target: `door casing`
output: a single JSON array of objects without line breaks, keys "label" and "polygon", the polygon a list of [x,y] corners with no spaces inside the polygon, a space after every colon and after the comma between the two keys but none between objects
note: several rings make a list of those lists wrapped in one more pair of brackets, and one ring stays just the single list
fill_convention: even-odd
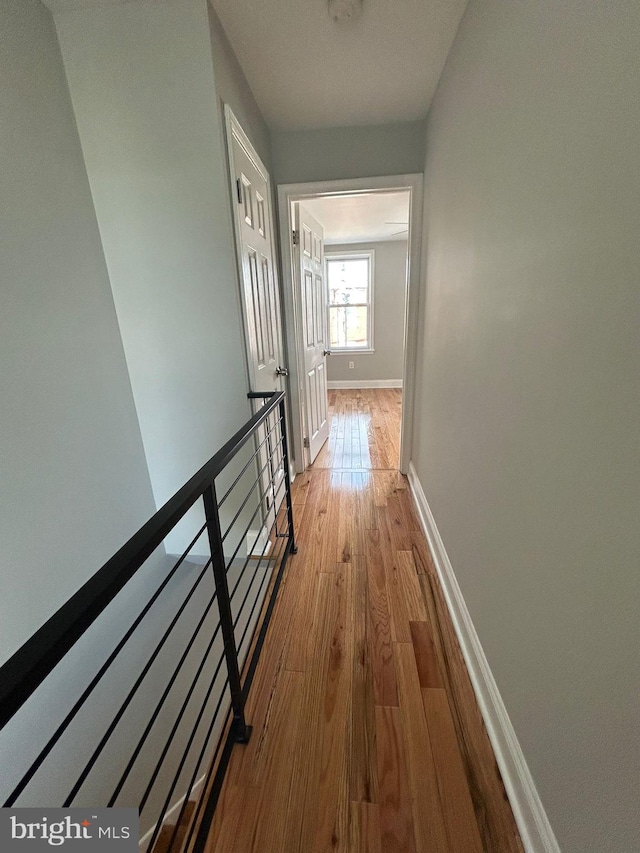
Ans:
[{"label": "door casing", "polygon": [[417,353],[419,293],[420,289],[423,188],[423,173],[292,184],[278,186],[278,211],[282,268],[282,306],[290,376],[291,432],[296,471],[303,472],[308,464],[308,456],[303,444],[305,434],[304,409],[301,400],[301,385],[304,375],[304,366],[302,356],[302,305],[297,278],[292,236],[295,226],[292,209],[295,202],[325,196],[337,196],[379,192],[408,190],[410,194],[407,289],[405,303],[405,345],[403,369],[402,418],[400,456],[400,471],[407,475],[410,461],[413,422],[415,369]]}]

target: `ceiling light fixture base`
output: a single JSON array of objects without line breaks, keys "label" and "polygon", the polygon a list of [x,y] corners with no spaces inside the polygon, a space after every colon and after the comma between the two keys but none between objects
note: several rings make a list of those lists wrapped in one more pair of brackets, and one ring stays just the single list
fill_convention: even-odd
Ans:
[{"label": "ceiling light fixture base", "polygon": [[328,0],[328,8],[329,16],[337,23],[354,20],[360,17],[362,10],[362,0]]}]

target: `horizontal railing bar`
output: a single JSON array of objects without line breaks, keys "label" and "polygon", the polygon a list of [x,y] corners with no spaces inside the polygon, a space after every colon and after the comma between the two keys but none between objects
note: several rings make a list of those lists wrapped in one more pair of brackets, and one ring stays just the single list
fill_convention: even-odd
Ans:
[{"label": "horizontal railing bar", "polygon": [[206,528],[206,523],[191,541],[169,573],[106,660],[47,743],[38,755],[4,804],[5,807],[12,806],[68,727],[118,655],[126,644],[150,609],[173,578],[195,544]]},{"label": "horizontal railing bar", "polygon": [[[180,710],[158,760],[139,806],[140,814],[142,812],[171,745],[187,708],[210,652],[218,633],[219,624],[213,637],[207,648],[196,674],[193,679],[187,695],[183,701]],[[205,704],[208,699],[213,686],[217,678],[224,661],[224,654],[221,654],[220,658],[217,664],[208,690],[205,697]]]},{"label": "horizontal railing bar", "polygon": [[273,433],[277,428],[279,424],[279,419],[267,434],[251,456],[232,484],[227,490],[223,496],[218,502],[218,509],[220,509],[247,469],[258,454],[260,450],[268,440]]},{"label": "horizontal railing bar", "polygon": [[[175,827],[169,842],[167,853],[171,853],[176,835],[180,827],[182,818],[187,805],[189,795],[190,795],[198,775],[201,764],[211,737],[224,696],[225,685],[220,696],[204,741],[202,746],[193,772],[188,787],[180,812],[176,820]],[[215,749],[212,763],[215,763],[219,749],[220,742]],[[183,850],[189,849],[185,846]]]},{"label": "horizontal railing bar", "polygon": [[[262,485],[258,483],[263,477],[266,468],[273,464],[274,456],[271,456],[264,465],[255,481],[253,483],[243,503],[225,532],[222,537],[223,543],[235,523],[240,515],[241,511],[251,497],[254,489],[257,487],[260,502],[264,501],[266,497],[270,495],[270,486],[272,491],[273,476],[274,472],[272,471],[267,484],[266,489],[262,491]],[[278,470],[278,466],[282,463],[283,457],[281,453],[276,462],[276,470]],[[247,533],[249,528],[246,528],[243,537]],[[232,560],[236,557],[237,551],[233,555]],[[254,521],[255,514],[250,523]]]},{"label": "horizontal railing bar", "polygon": [[[247,618],[247,623],[240,639],[238,642],[238,649],[241,648],[250,625],[252,617],[260,597],[261,592],[269,575],[268,569],[270,560],[268,560],[265,569],[264,575],[254,598],[252,607]],[[277,565],[278,560],[282,555],[284,548],[284,539],[283,543],[280,547],[280,553],[273,559],[274,567]],[[247,595],[243,601],[239,612],[237,622],[249,596]],[[251,581],[248,590],[252,587],[256,577],[258,576],[256,571]],[[236,623],[233,624],[235,628]]]},{"label": "horizontal railing bar", "polygon": [[[229,524],[225,532],[221,538],[223,543],[252,495],[254,489],[258,484],[266,469],[273,462],[273,454],[268,457],[265,463],[259,472],[257,477],[251,485],[245,498],[235,514],[233,519]],[[272,478],[268,481],[271,482]]]},{"label": "horizontal railing bar", "polygon": [[[232,591],[230,593],[230,599],[232,601],[247,567],[252,560],[253,549],[256,545],[263,530],[259,530],[257,535],[251,547],[251,551],[247,556],[244,564],[236,581]],[[277,522],[277,514],[269,530],[267,536],[268,537],[258,562],[260,562],[264,556],[267,544]],[[282,486],[279,486],[275,496],[274,494],[274,504],[275,506],[276,495],[278,495]]]},{"label": "horizontal railing bar", "polygon": [[[258,492],[259,498],[258,505],[253,512],[248,524],[243,531],[235,550],[231,556],[228,563],[225,563],[225,569],[229,569],[237,556],[241,545],[245,541],[245,537],[250,530],[252,525],[259,510],[263,508],[264,500],[270,495],[269,491],[269,487],[273,482],[273,472],[265,489],[264,493],[260,486],[255,482],[252,487],[258,486]],[[282,453],[278,461],[278,465],[285,460]],[[263,471],[269,462],[273,460],[272,456],[263,467]],[[226,530],[225,536],[229,533],[229,529]],[[280,441],[278,446],[281,446]],[[281,489],[278,486],[278,491]],[[271,490],[273,493],[273,486]]]},{"label": "horizontal railing bar", "polygon": [[[267,571],[269,563],[274,560],[273,555],[265,560],[264,550],[263,548],[263,553],[256,562],[253,574],[249,582],[243,598],[241,602],[233,623],[234,632],[237,627],[242,613],[247,602],[252,588],[258,575],[258,570],[263,562],[264,559],[265,563],[265,574]],[[244,633],[242,638],[241,643],[244,639]],[[238,646],[239,649],[240,642]]]},{"label": "horizontal railing bar", "polygon": [[133,698],[138,689],[154,663],[207,571],[211,563],[210,558],[205,565],[165,631],[161,639],[142,670],[94,751],[83,771],[66,799],[63,803],[63,807],[70,807],[72,802],[88,775]]},{"label": "horizontal railing bar", "polygon": [[[259,502],[242,534],[236,547],[228,563],[224,564],[227,571],[231,566],[239,551],[241,546],[245,540],[247,534],[251,528],[251,525],[254,521],[258,513],[263,507],[263,502],[269,493],[268,488],[264,493],[258,489],[259,493]],[[268,481],[272,484],[272,479]]]},{"label": "horizontal railing bar", "polygon": [[243,694],[246,702],[250,688],[252,684],[261,650],[276,602],[278,592],[288,557],[290,553],[292,538],[290,534],[288,539],[284,543],[284,549],[279,569],[275,580],[274,585],[256,641],[256,645],[247,669],[243,686]]},{"label": "horizontal railing bar", "polygon": [[[212,680],[204,698],[203,703],[184,751],[172,784],[165,800],[153,835],[149,843],[148,849],[152,850],[162,825],[162,818],[166,815],[167,809],[172,798],[176,786],[185,764],[192,745],[209,700],[217,675]],[[211,732],[215,724],[216,718],[221,705],[228,682],[228,678],[225,679],[214,715],[210,729]],[[144,804],[140,804],[140,814]],[[147,793],[144,799],[145,804],[148,793]]]},{"label": "horizontal railing bar", "polygon": [[272,397],[275,392],[279,394],[283,392],[266,391],[264,392],[249,392],[247,395],[248,399],[267,399]]},{"label": "horizontal railing bar", "polygon": [[136,533],[0,668],[0,729],[5,725],[143,564],[252,435],[257,427],[276,409],[284,396],[284,392],[274,392],[262,408],[246,422],[222,448]]},{"label": "horizontal railing bar", "polygon": [[[161,710],[200,631],[217,597],[218,592],[214,591],[185,649],[182,654],[144,731],[124,771],[118,784],[107,805],[109,807],[113,807],[120,792],[133,767],[142,748]],[[207,656],[220,628],[219,621],[205,654]]]},{"label": "horizontal railing bar", "polygon": [[[266,543],[261,554],[256,563],[254,576],[248,586],[235,618],[234,624],[234,630],[237,626],[242,612],[245,606],[248,596],[257,574],[257,570],[265,560],[266,564],[265,569],[268,569],[268,564],[272,562],[276,564],[282,553],[282,546],[280,546],[280,553],[276,553],[279,537],[277,532],[278,516],[284,503],[283,501],[278,509],[276,516],[269,532],[269,538]],[[273,542],[273,552],[267,556],[265,552],[274,528],[275,528],[275,538]],[[238,645],[238,649],[244,640],[246,628]],[[261,586],[255,599],[259,597]],[[252,608],[249,618],[250,619],[254,608]],[[281,539],[288,539],[288,535]]]},{"label": "horizontal railing bar", "polygon": [[[203,786],[205,792],[211,787],[209,795],[200,799],[187,841],[183,848],[194,853],[202,853],[208,840],[209,832],[215,808],[219,798],[227,768],[230,760],[233,747],[236,742],[231,712],[229,713],[225,725],[228,729],[227,735],[219,743],[223,748],[217,768],[215,761],[212,762]],[[199,822],[198,831],[193,847],[189,847],[195,827]],[[201,807],[204,803],[204,810],[200,818]],[[220,751],[217,747],[215,755]]]},{"label": "horizontal railing bar", "polygon": [[[223,728],[223,734],[219,739],[202,787],[203,794],[198,798],[198,802],[192,818],[188,835],[182,849],[185,851],[193,851],[190,846],[192,837],[196,827],[199,823],[200,813],[207,798],[206,794],[209,789],[211,778],[216,767],[216,764],[221,748],[227,744],[228,738],[224,736],[224,729],[229,728],[229,734],[233,735],[232,728],[232,709],[230,708],[227,714],[227,719]],[[182,817],[182,810],[178,818],[177,825],[180,825],[180,821]],[[195,781],[195,775],[191,783],[190,793]],[[221,765],[224,760],[224,754],[219,761]],[[220,764],[218,766],[218,773],[220,770]],[[188,793],[185,799],[185,803],[187,800]],[[171,853],[170,847],[168,853]],[[232,746],[234,742],[232,738]]]}]

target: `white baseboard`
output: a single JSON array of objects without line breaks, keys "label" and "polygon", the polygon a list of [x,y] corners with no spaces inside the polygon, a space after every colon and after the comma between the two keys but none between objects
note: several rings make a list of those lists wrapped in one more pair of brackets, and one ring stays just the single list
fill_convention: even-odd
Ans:
[{"label": "white baseboard", "polygon": [[327,389],[362,389],[385,388],[402,388],[403,384],[402,379],[386,379],[382,380],[327,380]]},{"label": "white baseboard", "polygon": [[453,623],[473,686],[524,846],[527,853],[560,853],[560,849],[539,796],[521,748],[475,629],[413,463],[409,462],[409,482],[417,507],[421,523],[428,541]]}]

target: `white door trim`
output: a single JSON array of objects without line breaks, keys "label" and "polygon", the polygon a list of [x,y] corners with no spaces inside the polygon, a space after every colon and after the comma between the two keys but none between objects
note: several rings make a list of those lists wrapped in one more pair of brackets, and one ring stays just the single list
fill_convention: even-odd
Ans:
[{"label": "white door trim", "polygon": [[286,344],[291,380],[289,386],[291,399],[293,452],[297,471],[302,472],[306,466],[306,455],[303,447],[304,427],[304,414],[300,398],[300,384],[303,373],[299,343],[302,339],[301,325],[301,308],[294,289],[294,262],[291,236],[294,226],[291,216],[291,203],[319,196],[351,194],[355,192],[369,193],[384,190],[410,190],[409,269],[405,310],[405,346],[402,382],[403,387],[400,471],[407,474],[411,455],[414,397],[414,381],[417,350],[420,281],[423,175],[417,173],[402,175],[278,185],[278,209],[283,286],[282,291]]}]

